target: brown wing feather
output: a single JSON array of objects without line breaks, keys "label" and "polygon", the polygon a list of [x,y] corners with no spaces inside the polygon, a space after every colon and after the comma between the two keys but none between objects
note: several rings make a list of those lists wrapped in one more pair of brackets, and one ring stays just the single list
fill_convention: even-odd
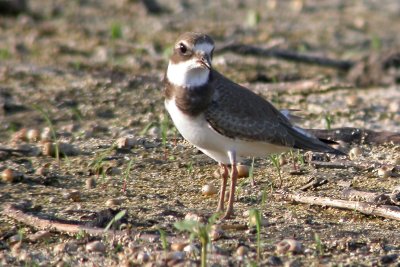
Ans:
[{"label": "brown wing feather", "polygon": [[288,132],[288,127],[291,127],[291,123],[271,104],[259,96],[247,89],[237,84],[232,82],[214,70],[212,82],[215,89],[214,98],[206,112],[206,119],[215,130],[227,136],[246,140],[257,141],[263,141],[279,145],[292,147],[295,143],[294,138]]},{"label": "brown wing feather", "polygon": [[212,73],[212,85],[215,89],[213,100],[205,112],[206,119],[213,128],[220,133],[229,137],[252,141],[261,141],[271,143],[277,145],[303,149],[340,154],[342,153],[326,145],[310,134],[304,134],[295,129],[288,119],[266,100],[247,89],[229,80],[214,70]]}]

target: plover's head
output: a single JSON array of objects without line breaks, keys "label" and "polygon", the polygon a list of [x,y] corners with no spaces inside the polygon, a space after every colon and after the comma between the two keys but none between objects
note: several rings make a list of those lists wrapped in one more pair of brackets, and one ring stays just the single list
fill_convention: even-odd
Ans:
[{"label": "plover's head", "polygon": [[204,85],[208,81],[211,68],[211,61],[214,48],[214,42],[209,36],[201,33],[188,32],[180,36],[174,47],[173,54],[170,59],[166,75],[169,82],[177,86],[194,87]]}]

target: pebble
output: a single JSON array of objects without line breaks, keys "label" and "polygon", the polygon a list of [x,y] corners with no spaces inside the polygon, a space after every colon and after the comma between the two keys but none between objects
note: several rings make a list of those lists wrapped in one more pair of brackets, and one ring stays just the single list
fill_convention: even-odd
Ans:
[{"label": "pebble", "polygon": [[39,130],[35,129],[29,129],[26,134],[26,136],[28,140],[28,141],[33,142],[38,142],[40,139],[40,134]]},{"label": "pebble", "polygon": [[8,241],[10,245],[13,245],[22,241],[23,240],[21,235],[17,234],[18,235],[14,235],[9,238]]},{"label": "pebble", "polygon": [[[58,145],[58,152],[60,156],[73,156],[77,155],[81,152],[71,144],[59,142]],[[52,142],[47,141],[42,144],[42,154],[46,156],[56,157],[56,144]]]},{"label": "pebble", "polygon": [[203,186],[201,192],[202,190],[202,194],[206,196],[211,196],[217,194],[218,190],[214,185],[210,184],[207,184]]},{"label": "pebble", "polygon": [[123,201],[121,199],[113,198],[114,199],[109,199],[105,202],[106,206],[110,207],[114,206],[118,206],[122,204]]},{"label": "pebble", "polygon": [[150,256],[148,252],[142,251],[141,250],[138,254],[136,259],[141,263],[142,263],[146,262],[150,260]]},{"label": "pebble", "polygon": [[52,138],[51,129],[49,127],[45,127],[45,129],[44,127],[41,133],[40,138],[43,141],[50,141]]},{"label": "pebble", "polygon": [[270,256],[269,258],[268,256],[267,262],[267,266],[282,266],[283,264],[282,259],[277,256]]},{"label": "pebble", "polygon": [[70,192],[68,192],[63,194],[64,198],[69,199],[75,202],[77,202],[81,200],[81,195],[79,191],[75,190],[74,190]]},{"label": "pebble", "polygon": [[302,245],[299,241],[292,239],[285,239],[276,244],[276,252],[280,254],[285,254],[289,252],[296,253],[298,253],[302,251]]},{"label": "pebble", "polygon": [[[249,217],[249,225],[252,226],[256,226],[256,217],[254,216],[250,216],[250,210],[248,210],[243,213],[244,218],[245,217]],[[266,218],[261,214],[261,226],[268,226],[268,222]]]},{"label": "pebble", "polygon": [[222,229],[220,225],[213,225],[211,228],[209,235],[212,241],[215,241],[219,239],[224,236],[224,231]]},{"label": "pebble", "polygon": [[171,246],[171,250],[174,251],[183,251],[183,250],[187,244],[188,243],[172,243]]},{"label": "pebble", "polygon": [[87,244],[86,245],[86,250],[89,252],[100,252],[102,253],[106,251],[106,248],[104,244],[100,241],[94,241]]},{"label": "pebble", "polygon": [[244,246],[239,246],[236,251],[237,256],[242,257],[246,256],[249,250],[248,247]]},{"label": "pebble", "polygon": [[250,168],[249,166],[240,164],[240,165],[237,166],[238,174],[238,178],[242,178],[247,177],[249,176],[249,172]]},{"label": "pebble", "polygon": [[36,242],[42,240],[48,240],[51,236],[52,234],[48,231],[42,230],[28,236],[28,239],[34,242]]},{"label": "pebble", "polygon": [[90,178],[86,179],[85,183],[86,189],[92,189],[96,187],[96,182],[94,178]]},{"label": "pebble", "polygon": [[134,147],[136,143],[136,140],[134,138],[128,137],[119,137],[116,142],[118,150],[119,149],[130,149]]},{"label": "pebble", "polygon": [[185,216],[185,220],[190,220],[198,222],[202,222],[203,220],[198,214],[192,213],[187,213]]},{"label": "pebble", "polygon": [[46,176],[49,172],[48,166],[41,166],[43,167],[39,167],[37,170],[36,168],[35,174],[38,175],[42,176]]},{"label": "pebble", "polygon": [[188,254],[197,254],[199,253],[199,249],[193,244],[192,243],[187,245],[186,245],[183,250],[185,252]]},{"label": "pebble", "polygon": [[385,166],[378,168],[377,173],[379,177],[383,178],[387,178],[391,176],[392,174],[392,170],[386,166]]},{"label": "pebble", "polygon": [[3,182],[11,183],[21,181],[23,178],[23,174],[17,171],[13,170],[9,168],[6,169],[2,171],[1,177]]},{"label": "pebble", "polygon": [[13,142],[24,141],[26,141],[26,137],[27,129],[25,128],[21,128],[20,130],[14,133],[12,138]]},{"label": "pebble", "polygon": [[349,152],[349,157],[352,161],[353,160],[360,158],[361,155],[362,157],[363,152],[361,148],[359,147],[356,147],[352,148]]},{"label": "pebble", "polygon": [[394,165],[400,165],[400,157],[396,158],[392,160]]},{"label": "pebble", "polygon": [[345,100],[346,100],[346,104],[351,107],[353,107],[357,106],[361,104],[362,100],[359,96],[355,95],[351,95],[347,96]]}]

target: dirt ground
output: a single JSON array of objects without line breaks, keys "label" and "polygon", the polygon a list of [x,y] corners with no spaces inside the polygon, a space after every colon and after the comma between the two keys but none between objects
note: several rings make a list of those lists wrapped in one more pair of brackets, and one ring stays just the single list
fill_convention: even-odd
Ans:
[{"label": "dirt ground", "polygon": [[[162,80],[174,40],[184,31],[201,31],[213,36],[218,47],[230,42],[236,42],[355,62],[397,47],[400,43],[400,2],[395,0],[375,1],[316,0],[260,1],[141,1],[133,0],[103,1],[30,0],[29,10],[17,15],[0,15],[0,149],[0,169],[3,179],[0,183],[0,203],[23,204],[25,213],[50,220],[74,220],[75,224],[97,221],[96,226],[105,227],[118,211],[127,210],[127,215],[116,224],[125,234],[114,237],[62,232],[50,228],[43,232],[37,227],[16,221],[3,211],[0,216],[0,266],[200,266],[200,243],[197,237],[191,240],[187,232],[180,232],[173,224],[190,215],[208,219],[217,206],[217,193],[207,197],[201,193],[204,185],[219,186],[219,179],[215,177],[216,163],[183,140],[168,119],[163,103]],[[357,190],[390,193],[399,185],[400,145],[342,144],[345,150],[359,148],[361,152],[352,162],[369,167],[337,169],[314,168],[301,161],[303,153],[293,152],[302,172],[293,172],[293,156],[288,153],[281,157],[282,188],[278,188],[278,172],[270,158],[254,160],[254,187],[246,177],[239,181],[234,220],[214,223],[208,251],[208,266],[400,266],[400,246],[399,221],[364,215],[358,212],[285,201],[278,197],[280,190],[296,192],[311,179],[325,179],[327,184],[305,191],[305,195],[343,199],[342,190],[350,185]],[[367,86],[335,86],[332,90],[291,93],[271,90],[260,91],[262,95],[280,108],[300,109],[304,120],[299,124],[307,128],[356,127],[380,131],[400,132],[400,91],[396,81],[382,79]],[[232,79],[249,87],[260,88],[285,82],[292,83],[311,80],[320,84],[355,84],[346,71],[272,58],[243,56],[232,53],[217,53],[214,57],[214,67]],[[260,244],[257,243],[257,230],[248,223],[250,209],[259,210],[262,216]],[[69,155],[57,161],[52,143],[54,136],[61,152]],[[378,169],[382,164],[394,168],[388,177],[379,176]],[[3,171],[8,168],[13,170],[12,182],[7,182]],[[278,243],[289,239],[290,250],[277,248]],[[115,211],[111,215],[106,212],[110,208]],[[257,259],[258,244],[261,253]]]}]

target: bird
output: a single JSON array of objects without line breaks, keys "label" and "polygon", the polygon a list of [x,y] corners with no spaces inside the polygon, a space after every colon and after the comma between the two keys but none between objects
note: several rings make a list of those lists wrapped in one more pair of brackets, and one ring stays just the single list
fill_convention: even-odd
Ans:
[{"label": "bird", "polygon": [[[217,208],[216,212],[221,213],[221,219],[232,219],[234,212],[235,190],[238,176],[237,165],[246,157],[258,157],[285,152],[291,149],[299,149],[343,155],[344,153],[331,147],[303,129],[292,124],[286,114],[281,112],[265,99],[246,88],[225,77],[211,66],[215,44],[213,40],[209,35],[198,32],[186,32],[179,36],[174,46],[163,81],[164,104],[176,128],[183,137],[205,154],[219,163],[223,170]],[[225,195],[227,180],[230,175],[230,187],[228,199],[228,207],[224,210]]]}]

